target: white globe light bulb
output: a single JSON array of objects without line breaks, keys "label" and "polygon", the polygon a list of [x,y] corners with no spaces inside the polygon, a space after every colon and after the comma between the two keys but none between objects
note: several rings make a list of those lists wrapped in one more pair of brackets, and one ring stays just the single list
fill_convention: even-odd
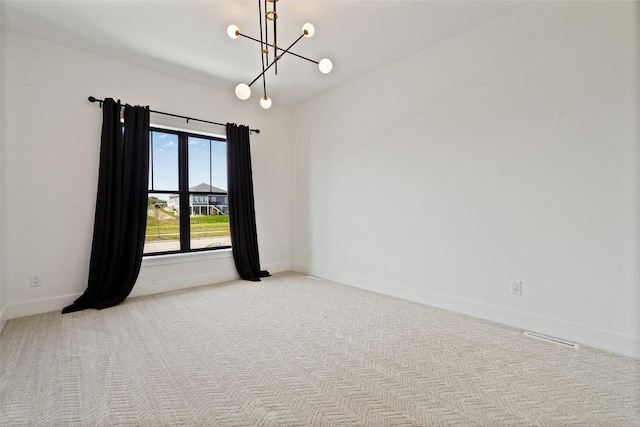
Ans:
[{"label": "white globe light bulb", "polygon": [[245,100],[249,98],[251,94],[251,90],[249,86],[243,83],[241,83],[237,85],[235,89],[235,93],[238,98],[242,100]]},{"label": "white globe light bulb", "polygon": [[329,59],[325,58],[320,61],[318,66],[321,73],[326,74],[330,73],[333,67],[332,63]]},{"label": "white globe light bulb", "polygon": [[314,35],[315,31],[315,27],[310,23],[307,23],[303,25],[302,29],[305,36],[306,37],[311,37]]},{"label": "white globe light bulb", "polygon": [[268,109],[271,107],[272,103],[271,99],[265,96],[266,97],[261,98],[260,103],[261,107],[264,109]]},{"label": "white globe light bulb", "polygon": [[237,39],[239,36],[239,28],[235,25],[229,25],[227,29],[227,33],[229,37],[233,39]]}]

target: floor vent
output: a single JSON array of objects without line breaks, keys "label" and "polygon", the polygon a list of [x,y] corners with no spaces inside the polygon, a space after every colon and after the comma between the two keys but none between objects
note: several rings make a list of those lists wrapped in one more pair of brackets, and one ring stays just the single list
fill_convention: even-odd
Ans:
[{"label": "floor vent", "polygon": [[567,341],[557,338],[544,335],[528,331],[526,331],[522,334],[536,339],[553,343],[567,347],[572,348],[579,348],[578,344]]},{"label": "floor vent", "polygon": [[317,277],[309,275],[305,277],[307,278],[318,281],[324,281],[324,279]]}]

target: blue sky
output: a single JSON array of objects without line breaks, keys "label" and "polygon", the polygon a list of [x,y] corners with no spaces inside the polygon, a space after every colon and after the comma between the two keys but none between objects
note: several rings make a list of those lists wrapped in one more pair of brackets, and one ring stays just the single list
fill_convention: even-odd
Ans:
[{"label": "blue sky", "polygon": [[[213,186],[226,190],[227,186],[226,167],[226,143],[221,141],[189,137],[188,143],[189,157],[189,187],[202,183],[210,184],[210,163],[212,172],[211,178]],[[152,135],[153,141],[153,167],[154,189],[159,190],[178,191],[178,137],[173,134],[153,131]],[[156,197],[166,199],[165,195],[156,195]],[[151,174],[149,180],[149,188],[151,188]]]}]

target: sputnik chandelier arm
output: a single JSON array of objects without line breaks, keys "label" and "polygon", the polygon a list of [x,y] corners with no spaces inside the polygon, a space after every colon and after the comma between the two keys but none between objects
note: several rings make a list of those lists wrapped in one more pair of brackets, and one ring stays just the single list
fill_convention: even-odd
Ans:
[{"label": "sputnik chandelier arm", "polygon": [[[286,52],[290,55],[292,55],[310,62],[317,64],[319,64],[319,62],[308,58],[290,51]],[[254,38],[243,34],[237,34],[240,36],[258,42],[260,42],[260,40]],[[274,44],[268,44],[269,47],[273,47],[275,48]]]},{"label": "sputnik chandelier arm", "polygon": [[288,53],[290,48],[298,42],[304,35],[305,34],[303,34],[285,50],[284,50],[282,54],[275,57],[272,63],[267,66],[262,73],[259,74],[248,86],[250,87],[257,80],[262,76],[264,80],[264,75],[269,68],[275,64],[277,69],[277,63],[281,58],[284,54]]},{"label": "sputnik chandelier arm", "polygon": [[[227,29],[227,33],[230,38],[235,39],[241,36],[245,38],[259,43],[260,47],[262,68],[262,72],[249,84],[241,83],[236,86],[235,91],[238,98],[242,100],[248,99],[251,95],[251,87],[258,79],[262,78],[263,88],[263,96],[260,101],[260,105],[266,109],[270,108],[272,101],[267,95],[266,86],[266,72],[274,66],[276,76],[278,73],[278,63],[285,54],[288,54],[307,61],[317,64],[321,73],[326,74],[330,72],[333,66],[331,61],[326,58],[316,61],[290,51],[290,49],[304,37],[310,38],[314,35],[315,29],[313,25],[309,23],[304,24],[302,31],[298,38],[285,49],[280,48],[277,43],[278,32],[277,27],[278,13],[276,9],[276,4],[278,0],[258,0],[258,7],[260,22],[260,39],[255,38],[241,33],[239,29],[236,25],[230,25]],[[269,43],[269,21],[272,25],[273,43]],[[270,64],[269,48],[273,48],[273,59]],[[268,4],[272,4],[272,9],[268,10]]]}]

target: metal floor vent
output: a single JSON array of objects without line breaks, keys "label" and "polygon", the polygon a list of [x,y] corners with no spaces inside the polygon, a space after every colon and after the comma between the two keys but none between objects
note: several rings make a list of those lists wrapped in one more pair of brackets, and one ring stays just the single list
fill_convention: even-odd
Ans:
[{"label": "metal floor vent", "polygon": [[526,331],[522,334],[539,340],[550,342],[567,347],[572,348],[579,348],[578,344],[567,341],[557,338],[544,335],[528,331]]},{"label": "metal floor vent", "polygon": [[307,275],[306,278],[307,278],[318,281],[324,281],[324,279],[317,277],[309,275]]}]

